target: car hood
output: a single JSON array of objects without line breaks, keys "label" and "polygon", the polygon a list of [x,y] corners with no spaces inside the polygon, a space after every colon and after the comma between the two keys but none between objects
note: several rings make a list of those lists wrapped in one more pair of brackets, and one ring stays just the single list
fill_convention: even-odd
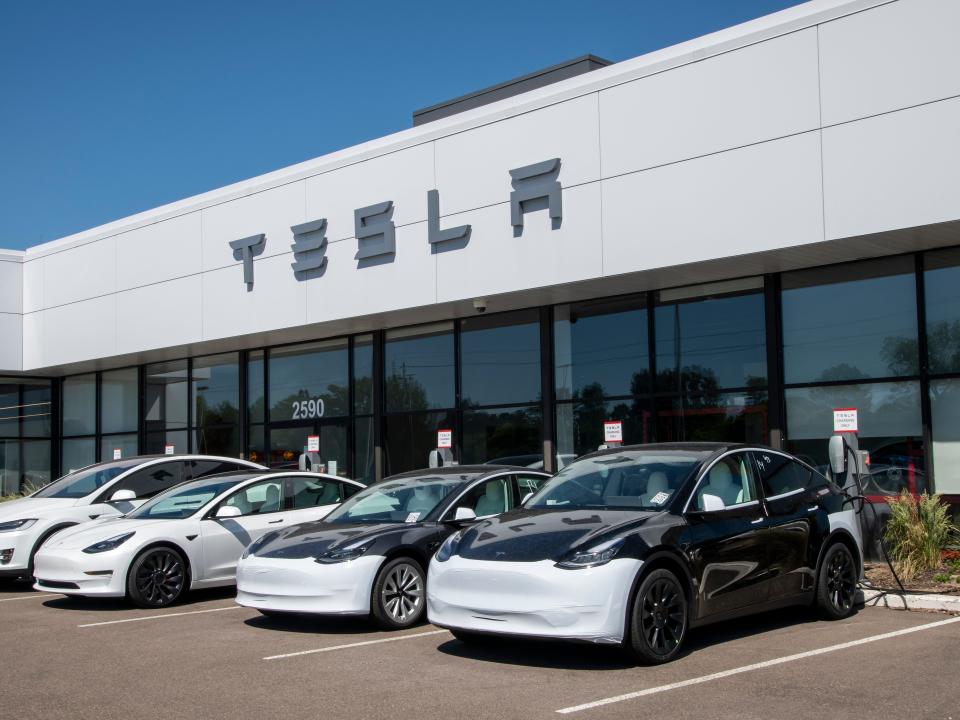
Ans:
[{"label": "car hood", "polygon": [[586,548],[637,528],[661,513],[653,511],[593,509],[579,510],[539,509],[531,510],[520,509],[492,518],[466,530],[459,544],[456,554],[466,559],[517,562],[556,561],[577,548]]},{"label": "car hood", "polygon": [[65,508],[73,507],[77,503],[76,499],[66,498],[39,498],[26,497],[0,503],[0,522],[28,518],[43,517],[50,513],[54,513]]},{"label": "car hood", "polygon": [[129,532],[143,532],[152,526],[165,523],[169,526],[170,520],[139,520],[123,518],[108,518],[95,520],[77,525],[58,532],[44,545],[44,549],[82,549],[101,541]]},{"label": "car hood", "polygon": [[392,535],[400,536],[413,528],[421,527],[421,523],[382,523],[360,524],[332,523],[318,521],[293,526],[270,534],[264,537],[264,543],[255,551],[256,557],[267,558],[290,559],[315,558],[332,550],[368,541],[379,541]]}]

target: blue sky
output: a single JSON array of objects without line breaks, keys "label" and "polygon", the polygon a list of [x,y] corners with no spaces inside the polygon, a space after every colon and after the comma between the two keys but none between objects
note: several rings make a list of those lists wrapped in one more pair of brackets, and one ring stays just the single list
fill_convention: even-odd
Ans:
[{"label": "blue sky", "polygon": [[576,0],[487,1],[480,3],[430,2],[182,1],[155,3],[122,1],[58,2],[0,2],[0,248],[21,249],[409,127],[411,111],[589,52],[616,62],[797,4],[794,0]]}]

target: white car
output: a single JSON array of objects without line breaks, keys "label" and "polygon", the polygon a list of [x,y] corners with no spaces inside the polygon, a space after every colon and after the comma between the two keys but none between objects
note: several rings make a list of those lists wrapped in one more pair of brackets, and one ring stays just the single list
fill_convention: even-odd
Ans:
[{"label": "white car", "polygon": [[223,474],[182,484],[157,496],[124,517],[92,522],[60,532],[43,546],[35,557],[35,589],[71,595],[127,598],[140,607],[164,607],[176,601],[187,590],[235,584],[236,565],[245,548],[269,530],[324,517],[344,499],[364,488],[361,483],[333,476],[307,472],[249,471]]},{"label": "white car", "polygon": [[182,482],[212,474],[242,469],[263,467],[244,460],[206,455],[165,455],[135,457],[92,465],[68,474],[23,498],[0,503],[0,577],[32,577],[34,556],[42,544],[53,534],[65,528],[105,517],[117,517],[132,510],[154,495]]}]

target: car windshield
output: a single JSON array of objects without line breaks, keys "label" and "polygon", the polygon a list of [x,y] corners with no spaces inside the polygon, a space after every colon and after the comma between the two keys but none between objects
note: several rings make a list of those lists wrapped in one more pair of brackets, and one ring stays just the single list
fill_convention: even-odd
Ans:
[{"label": "car windshield", "polygon": [[143,505],[126,516],[133,519],[182,519],[192,515],[216,497],[243,481],[244,477],[221,477],[195,481],[176,486],[156,496]]},{"label": "car windshield", "polygon": [[35,498],[65,498],[78,499],[94,493],[122,473],[141,464],[144,460],[130,460],[123,462],[116,462],[96,465],[84,468],[68,474],[49,484],[32,495]]},{"label": "car windshield", "polygon": [[451,474],[423,476],[393,480],[388,479],[367,488],[346,501],[325,518],[327,522],[348,523],[417,522],[428,515],[453,491],[471,478],[464,475]]},{"label": "car windshield", "polygon": [[567,466],[525,503],[524,508],[537,509],[629,509],[662,510],[692,472],[709,454],[689,451],[644,450],[625,450],[579,460]]}]

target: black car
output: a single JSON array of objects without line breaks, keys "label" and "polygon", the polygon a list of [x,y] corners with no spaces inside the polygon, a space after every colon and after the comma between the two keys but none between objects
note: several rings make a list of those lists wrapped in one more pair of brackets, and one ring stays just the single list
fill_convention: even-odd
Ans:
[{"label": "black car", "polygon": [[526,468],[484,465],[447,467],[410,472],[387,478],[352,496],[322,521],[302,524],[268,534],[247,549],[237,569],[238,603],[257,609],[267,615],[294,613],[333,615],[371,615],[380,626],[389,629],[407,628],[422,619],[425,607],[426,568],[431,557],[447,536],[469,522],[510,510],[547,481],[549,474]]},{"label": "black car", "polygon": [[857,500],[849,498],[835,484],[793,456],[771,448],[707,443],[679,443],[612,448],[583,457],[565,468],[521,508],[458,531],[445,541],[429,566],[428,619],[466,641],[487,635],[522,635],[624,645],[640,661],[659,664],[676,656],[690,627],[787,605],[818,605],[827,618],[842,618],[852,612],[862,559]]}]

